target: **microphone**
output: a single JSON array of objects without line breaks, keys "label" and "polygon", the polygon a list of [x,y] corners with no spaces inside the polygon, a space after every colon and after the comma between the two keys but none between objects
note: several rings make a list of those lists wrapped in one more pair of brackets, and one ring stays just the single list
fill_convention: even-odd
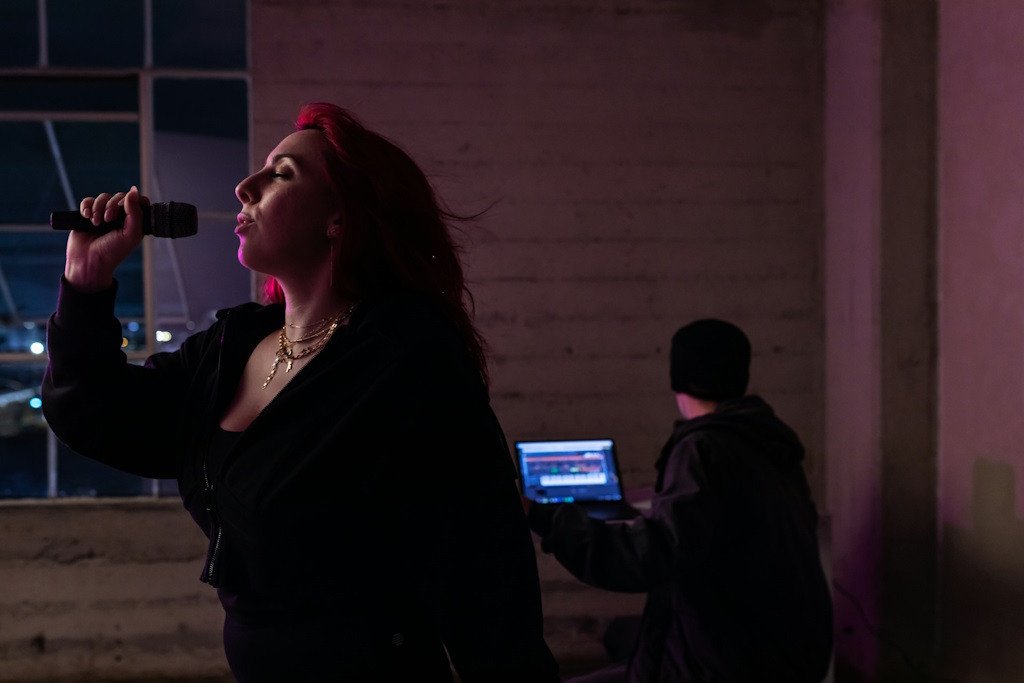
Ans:
[{"label": "microphone", "polygon": [[[142,226],[143,234],[158,237],[176,238],[194,235],[198,232],[198,214],[195,206],[179,202],[156,203],[142,207]],[[114,220],[95,225],[88,219],[82,217],[79,211],[55,211],[50,214],[50,226],[56,230],[77,230],[99,235],[124,227],[126,217],[124,213]]]}]

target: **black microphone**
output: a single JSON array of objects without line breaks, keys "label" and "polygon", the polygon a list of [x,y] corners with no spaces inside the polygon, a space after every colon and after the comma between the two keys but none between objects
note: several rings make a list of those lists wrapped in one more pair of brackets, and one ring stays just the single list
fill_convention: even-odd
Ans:
[{"label": "black microphone", "polygon": [[[166,202],[142,207],[142,224],[143,234],[158,237],[176,238],[194,235],[198,232],[198,214],[195,206],[179,202]],[[91,220],[82,217],[79,211],[55,211],[50,214],[50,226],[56,230],[70,230],[83,231],[99,235],[124,227],[126,217],[124,213],[112,221],[94,225]]]}]

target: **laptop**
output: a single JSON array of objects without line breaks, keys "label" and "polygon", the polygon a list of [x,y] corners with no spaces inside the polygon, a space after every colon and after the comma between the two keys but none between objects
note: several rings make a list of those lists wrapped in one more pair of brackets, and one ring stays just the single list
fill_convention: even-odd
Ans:
[{"label": "laptop", "polygon": [[641,513],[625,501],[613,439],[567,439],[563,440],[516,441],[517,460],[523,495],[538,504],[576,503],[585,509],[588,516],[609,521],[629,520]]}]

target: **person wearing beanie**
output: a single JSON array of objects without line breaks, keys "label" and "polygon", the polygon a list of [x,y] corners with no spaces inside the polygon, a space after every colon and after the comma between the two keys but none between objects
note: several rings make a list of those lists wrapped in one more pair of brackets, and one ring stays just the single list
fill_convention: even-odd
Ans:
[{"label": "person wearing beanie", "polygon": [[683,326],[672,337],[669,378],[681,416],[656,461],[656,481],[650,509],[626,524],[591,519],[579,505],[527,505],[529,524],[542,538],[542,547],[584,583],[609,590],[648,593],[632,652],[628,660],[570,680],[574,683],[684,683],[703,680],[719,683],[820,683],[827,674],[833,647],[832,601],[820,559],[817,538],[818,516],[802,466],[805,451],[798,437],[760,396],[748,395],[751,343],[739,327],[717,319],[701,319]]}]

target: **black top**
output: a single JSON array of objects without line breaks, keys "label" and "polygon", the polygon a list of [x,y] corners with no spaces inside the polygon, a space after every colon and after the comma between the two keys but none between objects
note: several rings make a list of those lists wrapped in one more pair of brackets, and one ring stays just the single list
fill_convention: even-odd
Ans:
[{"label": "black top", "polygon": [[[557,666],[543,640],[539,585],[532,541],[520,504],[510,455],[476,368],[454,328],[427,303],[400,295],[363,302],[320,352],[308,362],[230,446],[216,431],[254,347],[283,323],[283,307],[249,304],[225,311],[209,329],[185,340],[177,352],[153,354],[142,367],[127,363],[120,346],[122,330],[112,311],[116,290],[85,295],[63,283],[57,310],[47,326],[50,360],[42,390],[44,412],[56,435],[76,451],[142,477],[177,477],[184,504],[211,541],[201,579],[215,585],[227,615],[225,634],[229,661],[240,683],[275,679],[274,666],[288,667],[288,680],[451,680],[445,648],[463,681],[557,681]],[[223,454],[220,464],[206,456]]]},{"label": "black top", "polygon": [[214,479],[218,477],[228,453],[232,450],[239,440],[244,432],[229,431],[222,428],[218,425],[213,432],[207,455],[207,471],[210,477]]},{"label": "black top", "polygon": [[737,683],[819,683],[826,675],[833,643],[832,602],[821,564],[816,536],[818,518],[801,464],[805,452],[796,434],[756,395],[721,403],[713,414],[678,422],[656,465],[658,473],[651,509],[631,524],[609,524],[588,518],[578,505],[533,506],[529,522],[544,537],[541,546],[581,580],[611,590],[648,593],[639,637],[629,668],[629,683],[679,683],[702,681]]}]

